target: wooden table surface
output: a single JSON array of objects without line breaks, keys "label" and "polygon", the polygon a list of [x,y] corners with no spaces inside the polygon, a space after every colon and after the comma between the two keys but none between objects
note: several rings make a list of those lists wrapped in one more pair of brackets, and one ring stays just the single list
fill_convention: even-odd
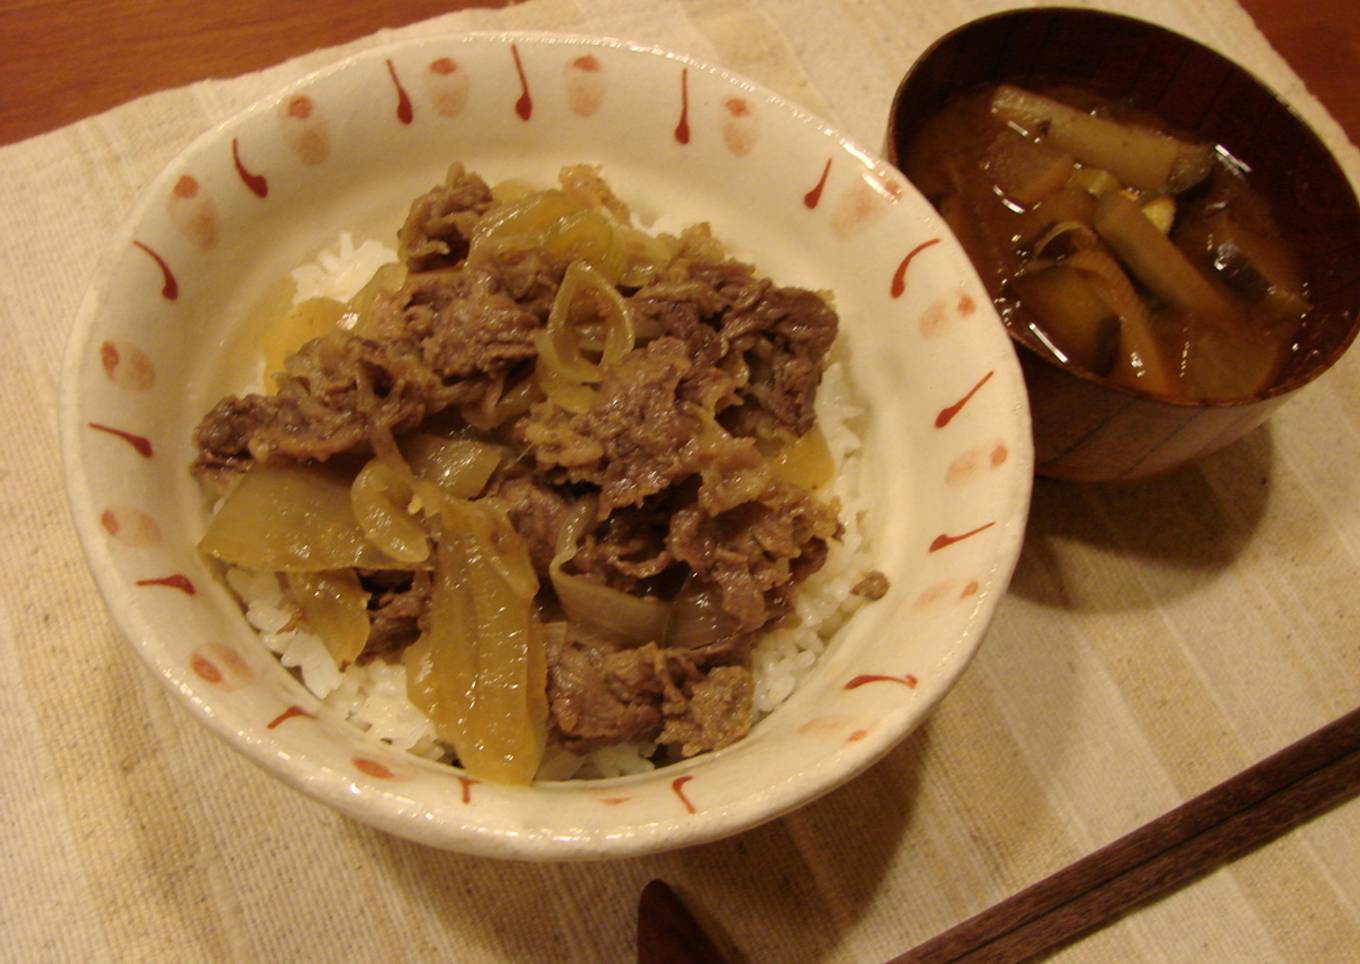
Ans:
[{"label": "wooden table surface", "polygon": [[[364,0],[324,5],[306,0],[238,0],[231,4],[205,4],[197,0],[0,0],[0,145],[39,134],[148,93],[210,77],[228,77],[274,64],[310,50],[345,42],[384,27],[399,26],[455,10],[506,4],[473,0],[403,0],[398,5]],[[1264,33],[1356,143],[1360,139],[1360,6],[1355,0],[1240,0]]]}]

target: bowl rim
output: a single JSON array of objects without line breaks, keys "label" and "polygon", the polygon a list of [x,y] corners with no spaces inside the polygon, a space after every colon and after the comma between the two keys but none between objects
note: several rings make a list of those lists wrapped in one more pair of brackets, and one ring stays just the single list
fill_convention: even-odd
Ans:
[{"label": "bowl rim", "polygon": [[[1164,25],[1130,14],[1085,7],[1054,4],[997,11],[976,17],[939,36],[926,47],[905,72],[895,92],[889,110],[884,153],[886,159],[900,171],[898,120],[908,87],[921,66],[937,54],[942,47],[959,36],[984,25],[1010,20],[1026,20],[1055,15],[1074,16],[1087,20],[1129,24],[1193,47],[1238,73],[1263,91],[1291,117],[1302,135],[1311,141],[1349,191],[1351,204],[1360,222],[1360,190],[1327,144],[1289,100],[1247,68],[1206,43]],[[1349,331],[1330,352],[1319,357],[1301,373],[1251,395],[1224,399],[1196,399],[1161,395],[1113,382],[1077,366],[1066,365],[1032,345],[1006,324],[1007,334],[1028,359],[1118,395],[1169,408],[1196,411],[1212,409],[1237,409],[1281,399],[1303,388],[1332,369],[1360,335],[1360,307],[1351,312]]]},{"label": "bowl rim", "polygon": [[[1017,433],[1011,441],[1016,483],[996,521],[998,540],[986,563],[992,591],[981,594],[953,641],[958,654],[946,669],[931,676],[941,684],[904,707],[901,727],[877,727],[855,746],[841,776],[817,781],[775,781],[760,796],[704,810],[684,820],[641,821],[623,838],[600,832],[573,839],[479,829],[475,818],[434,828],[422,826],[408,799],[362,786],[356,793],[354,778],[315,761],[291,759],[276,736],[236,727],[182,681],[188,675],[159,653],[158,633],[116,580],[108,544],[100,529],[79,447],[80,426],[78,373],[94,333],[100,303],[115,272],[117,258],[183,160],[215,143],[248,118],[270,109],[304,89],[364,63],[437,42],[583,46],[661,57],[708,74],[754,94],[858,156],[875,160],[880,156],[798,104],[736,72],[660,46],[604,36],[546,31],[493,30],[433,34],[381,44],[343,57],[266,94],[207,129],[174,154],[140,192],[139,197],[109,237],[76,312],[62,362],[59,399],[59,421],[66,499],[87,563],[113,622],[147,667],[183,708],[218,738],[287,785],[339,812],[404,838],[473,855],[536,861],[615,859],[681,848],[730,836],[779,817],[845,784],[887,754],[928,716],[973,659],[1020,556],[1032,487],[1033,453],[1029,409],[1014,347],[996,362],[1020,388],[1013,409]],[[614,781],[591,781],[602,788]]]}]

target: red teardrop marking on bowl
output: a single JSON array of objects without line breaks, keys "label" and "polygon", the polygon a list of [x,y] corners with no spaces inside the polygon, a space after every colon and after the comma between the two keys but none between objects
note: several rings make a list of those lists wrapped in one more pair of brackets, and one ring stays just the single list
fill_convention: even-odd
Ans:
[{"label": "red teardrop marking on bowl", "polygon": [[329,126],[325,118],[317,109],[315,102],[306,94],[298,94],[282,103],[279,110],[279,120],[285,141],[305,166],[316,166],[326,162],[330,151]]},{"label": "red teardrop marking on bowl", "polygon": [[803,203],[809,209],[815,209],[819,204],[827,182],[833,159],[829,157],[825,163],[819,179],[812,189],[803,196]]},{"label": "red teardrop marking on bowl", "polygon": [[398,100],[396,108],[396,114],[399,121],[404,125],[408,125],[412,123],[414,116],[413,106],[405,88],[401,83],[392,60],[388,57],[385,61],[389,75],[398,95]]},{"label": "red teardrop marking on bowl", "polygon": [[905,686],[910,689],[915,689],[920,681],[914,674],[906,674],[899,676],[876,674],[862,674],[854,677],[845,684],[843,689],[852,690],[871,683],[882,682],[894,682]]},{"label": "red teardrop marking on bowl", "polygon": [[120,543],[131,548],[143,549],[157,547],[162,544],[163,538],[159,526],[149,514],[131,506],[119,505],[105,508],[100,516],[101,527],[113,538]]},{"label": "red teardrop marking on bowl", "polygon": [[98,423],[88,422],[87,426],[92,429],[121,438],[134,448],[142,456],[149,459],[153,457],[153,450],[150,441],[143,436]]},{"label": "red teardrop marking on bowl", "polygon": [[186,576],[180,573],[175,573],[168,576],[136,580],[135,584],[139,587],[159,587],[172,588],[191,596],[196,595],[196,587]]},{"label": "red teardrop marking on bowl", "polygon": [[430,62],[425,77],[425,83],[436,110],[442,116],[450,118],[459,116],[465,109],[468,94],[469,78],[457,61],[447,57],[440,57]]},{"label": "red teardrop marking on bowl", "polygon": [[979,526],[958,535],[941,534],[932,541],[929,547],[929,552],[936,552],[956,543],[963,541],[988,529],[994,525],[994,521]]},{"label": "red teardrop marking on bowl", "polygon": [[526,75],[517,45],[512,43],[511,50],[517,75],[520,83],[521,93],[515,104],[515,112],[522,120],[527,122],[532,114],[533,104]]},{"label": "red teardrop marking on bowl", "polygon": [[166,203],[166,211],[172,223],[199,250],[206,251],[214,247],[218,241],[219,221],[216,207],[211,199],[201,192],[199,181],[187,174],[180,177],[172,189]]},{"label": "red teardrop marking on bowl", "polygon": [[266,729],[271,730],[275,729],[287,721],[294,718],[299,718],[316,719],[315,715],[308,711],[297,705],[291,705],[283,711],[266,725]]},{"label": "red teardrop marking on bowl", "polygon": [[940,429],[946,427],[974,396],[993,376],[995,370],[989,370],[965,395],[956,402],[940,411],[935,420],[935,428]]},{"label": "red teardrop marking on bowl", "polygon": [[960,292],[957,304],[956,309],[960,317],[967,317],[974,313],[976,309],[976,302],[966,293]]},{"label": "red teardrop marking on bowl", "polygon": [[129,343],[121,341],[105,341],[100,346],[100,361],[105,374],[116,387],[127,390],[140,392],[149,390],[155,383],[155,368],[147,354]]},{"label": "red teardrop marking on bowl", "polygon": [[1006,462],[1010,453],[1005,443],[998,443],[993,449],[990,456],[990,463],[993,468],[997,468]]},{"label": "red teardrop marking on bowl", "polygon": [[392,770],[381,762],[364,757],[356,756],[350,760],[355,769],[368,776],[378,779],[390,780],[396,777]]},{"label": "red teardrop marking on bowl", "polygon": [[848,735],[846,742],[849,743],[853,743],[861,741],[868,735],[869,731],[866,729],[858,729]]},{"label": "red teardrop marking on bowl", "polygon": [[163,277],[163,283],[161,291],[163,297],[167,300],[173,301],[177,299],[179,291],[178,283],[173,273],[165,261],[157,252],[147,245],[134,239],[131,243],[151,257],[160,269]]},{"label": "red teardrop marking on bowl", "polygon": [[247,188],[259,198],[266,198],[268,194],[268,180],[262,175],[253,173],[247,169],[241,159],[239,149],[239,142],[237,138],[232,138],[232,154],[234,167],[240,178]]},{"label": "red teardrop marking on bowl", "polygon": [[599,802],[607,806],[618,806],[632,799],[631,797],[605,797],[603,798],[599,798]]},{"label": "red teardrop marking on bowl", "polygon": [[758,119],[745,98],[733,96],[723,100],[724,117],[721,126],[723,141],[729,152],[738,157],[748,156],[753,149],[758,138]]},{"label": "red teardrop marking on bowl", "polygon": [[671,783],[671,789],[679,799],[689,814],[694,814],[697,812],[695,807],[683,790],[684,785],[693,779],[693,775],[686,775],[675,778]]},{"label": "red teardrop marking on bowl", "polygon": [[960,592],[959,599],[966,599],[977,594],[980,588],[979,580],[973,579],[966,583]]},{"label": "red teardrop marking on bowl", "polygon": [[895,299],[900,297],[905,292],[905,276],[908,268],[918,254],[924,250],[939,243],[941,239],[937,237],[926,240],[917,245],[909,251],[899,264],[892,277],[890,287],[890,296]]},{"label": "red teardrop marking on bowl", "polygon": [[607,87],[601,63],[595,56],[588,54],[575,58],[567,63],[563,72],[563,80],[569,109],[578,116],[588,117],[597,112],[602,103]]},{"label": "red teardrop marking on bowl", "polygon": [[250,684],[254,678],[254,672],[236,651],[221,643],[210,643],[196,649],[190,656],[190,670],[205,681],[227,691],[238,690]]},{"label": "red teardrop marking on bowl", "polygon": [[681,90],[681,109],[679,119],[674,131],[675,140],[684,146],[690,142],[690,129],[688,117],[689,100],[688,91],[688,73],[687,68],[682,68],[680,80]]},{"label": "red teardrop marking on bowl", "polygon": [[455,775],[461,786],[461,802],[464,804],[470,804],[472,799],[471,794],[471,790],[472,786],[480,782],[479,780],[462,775]]}]

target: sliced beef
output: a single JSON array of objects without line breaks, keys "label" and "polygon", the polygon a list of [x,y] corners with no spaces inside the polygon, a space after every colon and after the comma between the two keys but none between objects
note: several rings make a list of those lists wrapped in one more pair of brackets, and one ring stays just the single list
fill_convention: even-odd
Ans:
[{"label": "sliced beef", "polygon": [[653,647],[639,660],[642,650],[611,650],[602,646],[592,646],[578,639],[568,639],[548,648],[548,693],[551,723],[567,748],[576,752],[586,752],[616,743],[640,740],[658,731],[661,723],[660,705],[662,690],[656,678],[651,654]]},{"label": "sliced beef", "polygon": [[466,266],[458,270],[415,276],[379,307],[378,335],[382,338],[417,345],[422,359],[461,405],[480,398],[489,383],[494,382],[518,363],[536,357],[533,339],[541,320],[505,293],[497,276],[484,268]]},{"label": "sliced beef", "polygon": [[441,384],[410,346],[400,341],[378,343],[346,333],[339,333],[309,342],[288,360],[286,373],[279,377],[276,395],[227,396],[205,416],[195,431],[194,442],[200,451],[192,469],[199,474],[222,475],[246,469],[252,460],[290,459],[324,461],[337,454],[362,450],[375,426],[401,432],[415,428],[441,401]]},{"label": "sliced beef", "polygon": [[666,336],[633,351],[608,370],[588,412],[571,416],[550,402],[540,403],[515,427],[519,440],[530,447],[540,469],[572,483],[588,482],[600,487],[599,518],[604,519],[618,507],[637,505],[689,473],[681,450],[700,430],[702,423],[679,407],[676,393],[681,379],[692,367],[682,341]]},{"label": "sliced beef", "polygon": [[753,684],[750,672],[742,666],[724,663],[733,657],[731,647],[720,646],[705,650],[668,650],[651,643],[634,648],[617,648],[599,641],[568,637],[549,646],[549,700],[552,725],[566,747],[578,753],[617,743],[648,739],[677,746],[684,757],[731,744],[745,735],[751,725]]},{"label": "sliced beef", "polygon": [[453,164],[449,170],[445,182],[415,200],[398,235],[399,252],[403,262],[411,272],[423,272],[452,266],[466,257],[474,226],[494,202],[489,188],[479,176],[467,172],[461,164]]},{"label": "sliced beef", "polygon": [[[785,613],[791,587],[823,563],[826,540],[837,533],[836,511],[775,477],[751,438],[735,438],[691,408],[680,395],[681,384],[694,367],[681,340],[667,335],[629,353],[607,373],[589,410],[573,416],[549,402],[538,406],[516,427],[521,440],[532,450],[539,468],[568,482],[599,485],[598,524],[571,565],[576,571],[628,592],[639,579],[653,578],[678,561],[691,573],[720,587],[723,608],[735,617],[741,630],[750,632]],[[651,499],[664,506],[664,513],[641,512]]]},{"label": "sliced beef", "polygon": [[200,422],[194,437],[200,453],[193,467],[196,473],[223,477],[247,468],[252,460],[325,460],[336,454],[365,450],[375,427],[398,433],[414,429],[423,419],[454,406],[478,404],[489,392],[499,391],[510,369],[535,357],[533,336],[540,326],[539,317],[504,294],[494,273],[470,267],[413,276],[399,291],[381,300],[374,340],[340,331],[309,342],[289,359],[275,396],[226,397]]},{"label": "sliced beef", "polygon": [[673,556],[706,581],[716,584],[721,591],[723,609],[735,617],[741,630],[754,631],[785,614],[793,588],[825,562],[826,541],[835,536],[839,527],[834,509],[787,486],[774,485],[761,498],[711,516],[698,504],[680,509],[673,516],[667,536],[667,546]]},{"label": "sliced beef", "polygon": [[811,429],[815,421],[814,400],[824,367],[824,358],[837,334],[837,315],[818,294],[800,289],[771,287],[752,305],[732,309],[723,319],[722,334],[734,352],[742,353],[750,378],[738,391],[745,403],[771,418],[780,427],[801,436]]},{"label": "sliced beef", "polygon": [[541,580],[547,580],[549,565],[555,553],[558,533],[571,508],[569,500],[555,489],[536,480],[531,475],[516,475],[493,482],[486,494],[499,500],[504,504],[511,525],[527,544],[530,558]]},{"label": "sliced beef", "polygon": [[753,676],[749,670],[740,666],[719,666],[703,678],[682,689],[673,688],[663,706],[665,722],[657,741],[663,744],[678,744],[683,758],[729,745],[745,736],[751,725],[754,686]]},{"label": "sliced beef", "polygon": [[[737,262],[699,259],[679,259],[658,282],[640,289],[629,300],[644,325],[684,341],[692,360],[704,371],[708,383],[695,400],[713,405],[712,412],[739,406],[726,422],[739,434],[769,436],[781,431],[799,436],[809,431],[815,419],[813,404],[824,366],[824,357],[835,338],[838,325],[836,314],[821,296],[807,290],[774,286],[769,280],[756,277],[751,266]],[[731,380],[717,381],[709,373],[717,370]]]},{"label": "sliced beef", "polygon": [[570,564],[571,570],[623,591],[633,592],[639,582],[660,576],[677,562],[666,547],[665,535],[671,511],[671,499],[653,499],[641,506],[618,509],[587,534]]},{"label": "sliced beef", "polygon": [[362,583],[371,593],[369,604],[370,634],[361,658],[365,660],[386,652],[400,650],[416,640],[423,628],[423,622],[429,609],[431,582],[429,574],[424,572],[383,572],[362,577]]}]

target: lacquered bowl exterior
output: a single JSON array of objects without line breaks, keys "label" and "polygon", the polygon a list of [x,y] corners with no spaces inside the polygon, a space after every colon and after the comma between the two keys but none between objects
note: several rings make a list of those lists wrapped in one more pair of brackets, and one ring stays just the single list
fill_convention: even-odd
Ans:
[{"label": "lacquered bowl exterior", "polygon": [[1284,235],[1307,267],[1314,311],[1298,350],[1276,383],[1257,396],[1211,403],[1176,402],[1117,387],[1059,364],[1012,331],[1021,359],[1032,408],[1037,472],[1045,476],[1086,480],[1130,479],[1166,472],[1224,447],[1260,424],[1283,400],[1329,368],[1352,343],[1360,326],[1360,211],[1353,188],[1325,145],[1274,92],[1219,53],[1170,31],[1132,18],[1088,10],[1040,8],[1005,13],[974,21],[945,36],[923,54],[904,77],[890,113],[886,153],[897,164],[925,121],[955,93],[1002,81],[1030,87],[1075,84],[1153,112],[1173,126],[1224,148],[1251,168],[1254,187],[1266,194]]}]

